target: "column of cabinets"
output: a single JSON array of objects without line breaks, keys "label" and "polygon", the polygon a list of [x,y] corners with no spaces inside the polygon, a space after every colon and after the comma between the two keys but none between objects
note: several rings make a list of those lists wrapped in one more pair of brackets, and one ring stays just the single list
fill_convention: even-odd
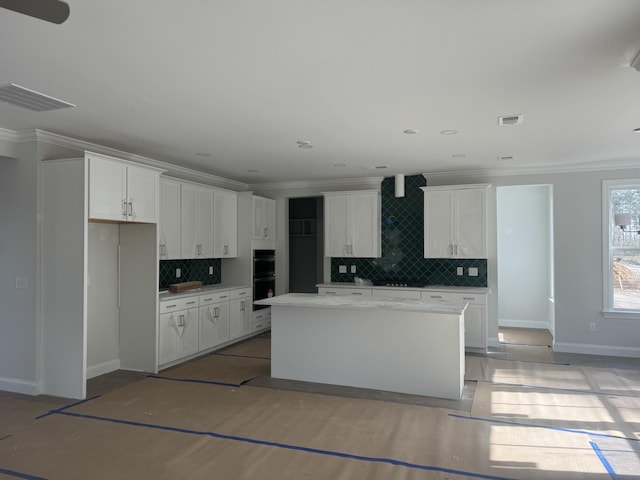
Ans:
[{"label": "column of cabinets", "polygon": [[[159,310],[158,365],[162,368],[175,364],[201,353],[241,339],[254,332],[251,328],[252,313],[251,309],[252,287],[244,287],[190,295],[176,298],[172,297],[161,300]],[[263,330],[268,327],[263,324]]]},{"label": "column of cabinets", "polygon": [[162,178],[160,182],[160,240],[159,251],[161,260],[198,258],[229,258],[237,256],[237,198],[235,192],[216,189],[201,185],[169,178]]},{"label": "column of cabinets", "polygon": [[422,187],[424,194],[424,258],[487,258],[486,196],[489,185],[485,184],[435,187]]},{"label": "column of cabinets", "polygon": [[323,193],[324,199],[325,257],[362,257],[377,258],[381,256],[380,195],[377,190],[366,190],[368,191],[330,192]]}]

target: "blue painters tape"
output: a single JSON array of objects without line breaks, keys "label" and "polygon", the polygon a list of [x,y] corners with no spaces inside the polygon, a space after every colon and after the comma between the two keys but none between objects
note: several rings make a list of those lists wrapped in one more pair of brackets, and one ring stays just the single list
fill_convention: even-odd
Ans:
[{"label": "blue painters tape", "polygon": [[615,480],[619,478],[599,447],[595,442],[590,441],[589,443],[601,462],[603,466],[607,471],[611,477],[611,478]]},{"label": "blue painters tape", "polygon": [[59,410],[58,414],[119,424],[193,435],[204,436],[220,439],[247,443],[323,455],[368,462],[383,463],[421,470],[441,472],[476,478],[495,480],[516,480],[509,477],[503,477],[433,466],[412,463],[390,458],[364,456],[335,451],[312,448],[295,445],[224,434],[208,431],[200,431],[147,423],[117,419],[92,415],[82,414]]},{"label": "blue painters tape", "polygon": [[181,378],[175,378],[156,375],[147,375],[148,378],[151,378],[165,380],[180,382],[205,384],[225,386],[236,387],[241,387],[240,384],[227,383],[223,382],[211,381],[195,379]]},{"label": "blue painters tape", "polygon": [[260,359],[267,360],[271,360],[271,358],[270,357],[252,356],[247,355],[233,354],[223,353],[213,352],[213,355],[224,356],[236,357],[245,358]]},{"label": "blue painters tape", "polygon": [[[492,423],[514,426],[539,428],[565,432],[574,433],[607,438],[616,438],[634,441],[640,441],[638,439],[594,432],[583,430],[573,429],[561,427],[555,427],[526,423],[522,423],[503,420],[470,416],[466,416],[458,414],[449,413],[448,416],[461,419],[481,421]],[[65,412],[60,412],[64,414]]]},{"label": "blue painters tape", "polygon": [[511,386],[524,388],[541,389],[560,391],[564,391],[574,393],[586,395],[595,395],[610,396],[621,397],[640,398],[640,395],[626,394],[622,394],[610,392],[601,392],[590,390],[571,389],[559,387],[552,387],[536,385],[522,384],[517,384],[502,382],[496,382],[484,380],[477,380],[477,382],[492,383],[490,384],[498,385]]},{"label": "blue painters tape", "polygon": [[46,480],[46,478],[26,474],[6,469],[0,468],[0,473],[5,475],[23,479],[28,480]]},{"label": "blue painters tape", "polygon": [[46,413],[39,416],[35,417],[35,419],[40,419],[55,413],[58,413],[72,407],[88,402],[94,399],[99,397],[101,395],[95,395],[95,396],[69,404],[65,406],[58,409],[51,410]]}]

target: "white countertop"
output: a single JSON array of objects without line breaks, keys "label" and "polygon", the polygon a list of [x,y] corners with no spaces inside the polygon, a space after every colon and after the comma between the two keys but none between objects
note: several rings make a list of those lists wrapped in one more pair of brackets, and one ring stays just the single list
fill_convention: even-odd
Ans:
[{"label": "white countertop", "polygon": [[251,288],[252,286],[248,284],[225,284],[221,283],[219,284],[205,285],[201,288],[184,291],[185,292],[175,293],[169,292],[168,290],[160,291],[158,297],[160,301],[203,294],[213,293],[219,291],[231,290],[241,288]]},{"label": "white countertop", "polygon": [[319,308],[366,309],[380,309],[411,311],[429,313],[439,313],[461,315],[467,306],[466,302],[454,302],[432,299],[427,300],[392,298],[352,296],[334,296],[300,293],[290,293],[257,301],[253,303],[260,305],[305,307]]},{"label": "white countertop", "polygon": [[376,289],[395,290],[418,291],[431,291],[454,292],[462,292],[482,294],[489,293],[490,289],[486,287],[450,286],[442,285],[428,285],[421,287],[392,287],[369,285],[358,285],[353,282],[333,282],[329,283],[316,284],[316,287],[331,288],[357,288]]}]

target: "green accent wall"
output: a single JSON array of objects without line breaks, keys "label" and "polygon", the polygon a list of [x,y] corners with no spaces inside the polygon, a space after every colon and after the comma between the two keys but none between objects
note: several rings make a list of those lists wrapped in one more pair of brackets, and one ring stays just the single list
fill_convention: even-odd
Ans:
[{"label": "green accent wall", "polygon": [[[353,282],[355,276],[375,281],[390,281],[405,283],[412,282],[435,285],[487,287],[487,259],[423,259],[424,237],[423,225],[424,219],[424,209],[423,192],[419,188],[427,185],[423,175],[405,176],[405,197],[397,198],[394,195],[395,186],[394,177],[388,177],[383,180],[381,187],[381,211],[382,257],[377,259],[365,258],[331,258],[331,282]],[[349,273],[352,265],[356,265],[356,273],[339,274],[339,265],[345,265]],[[469,277],[467,274],[469,266],[478,268],[478,277]],[[456,267],[464,267],[465,276],[456,275]]]}]

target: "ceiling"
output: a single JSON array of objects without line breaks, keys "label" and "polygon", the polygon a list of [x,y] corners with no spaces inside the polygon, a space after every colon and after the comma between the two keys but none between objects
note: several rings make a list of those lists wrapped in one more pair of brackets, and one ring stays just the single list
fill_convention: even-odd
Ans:
[{"label": "ceiling", "polygon": [[[632,132],[640,126],[640,72],[628,66],[640,50],[640,0],[187,0],[178,2],[166,0],[67,0],[72,14],[60,26],[0,8],[0,85],[14,83],[72,103],[77,107],[38,113],[0,101],[0,128],[16,131],[40,129],[250,184],[467,170],[495,172],[578,167],[585,164],[610,165],[640,162],[640,134]],[[498,116],[523,114],[522,125],[498,126]],[[298,141],[309,141],[313,148],[299,148]],[[456,135],[442,135],[444,130],[456,130]]]}]

